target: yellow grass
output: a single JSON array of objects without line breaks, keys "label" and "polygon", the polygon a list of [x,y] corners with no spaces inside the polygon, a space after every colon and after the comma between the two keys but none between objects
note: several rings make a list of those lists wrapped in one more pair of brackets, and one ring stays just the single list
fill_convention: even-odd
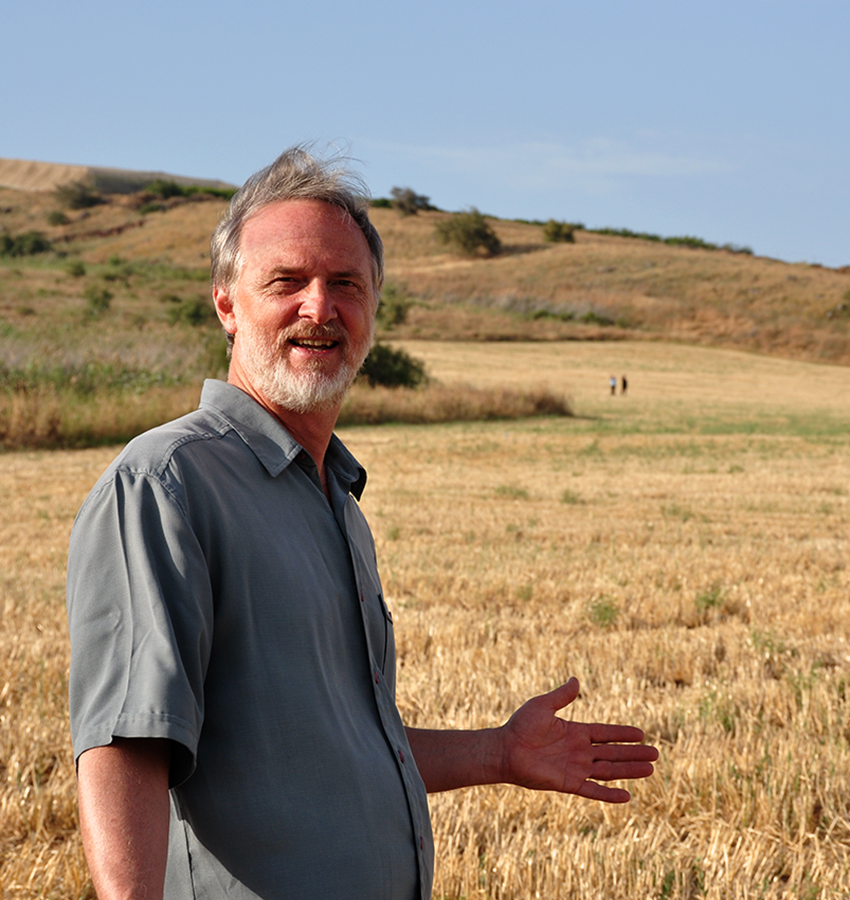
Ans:
[{"label": "yellow grass", "polygon": [[[437,853],[436,898],[476,898],[846,898],[850,893],[850,621],[847,551],[850,401],[845,392],[847,370],[656,345],[567,345],[481,347],[432,345],[429,366],[445,382],[517,386],[550,382],[572,395],[578,418],[447,425],[344,428],[343,437],[371,472],[363,504],[373,528],[400,652],[399,702],[409,724],[472,727],[502,721],[520,700],[575,673],[582,681],[582,696],[568,713],[578,719],[638,723],[663,752],[654,778],[632,784],[633,802],[618,808],[498,786],[432,797]],[[77,835],[65,705],[67,653],[62,592],[67,537],[75,510],[115,449],[0,455],[0,603],[0,881],[8,898],[79,898],[88,884]],[[607,376],[630,374],[628,395],[608,397]]]},{"label": "yellow grass", "polygon": [[120,435],[128,439],[150,428],[189,412],[197,406],[200,391],[197,385],[163,388],[153,388],[141,393],[123,391],[80,399],[69,390],[60,391],[50,384],[39,388],[0,394],[0,447],[7,449],[88,446],[112,442]]}]

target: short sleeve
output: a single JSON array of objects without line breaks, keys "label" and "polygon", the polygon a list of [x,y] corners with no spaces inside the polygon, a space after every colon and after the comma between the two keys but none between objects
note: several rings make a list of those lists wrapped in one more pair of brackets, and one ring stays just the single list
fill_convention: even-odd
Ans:
[{"label": "short sleeve", "polygon": [[155,474],[115,469],[102,478],[80,510],[71,535],[67,585],[68,616],[71,641],[70,700],[71,726],[75,757],[92,747],[108,745],[114,737],[169,738],[184,750],[173,755],[171,777],[172,787],[186,779],[193,770],[204,711],[203,685],[212,639],[212,593],[207,563],[179,496]]}]

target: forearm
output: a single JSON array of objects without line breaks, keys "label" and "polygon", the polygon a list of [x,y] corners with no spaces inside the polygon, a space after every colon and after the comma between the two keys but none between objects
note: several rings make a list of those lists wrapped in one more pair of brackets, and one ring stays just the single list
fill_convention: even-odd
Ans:
[{"label": "forearm", "polygon": [[82,754],[79,761],[78,782],[81,829],[85,853],[99,900],[129,900],[133,898],[161,900],[163,893],[168,840],[169,810],[168,785],[169,745],[167,741],[147,739],[118,739],[110,746],[94,748]]},{"label": "forearm", "polygon": [[417,766],[429,794],[474,785],[498,783],[505,781],[505,760],[501,729],[495,728],[472,731],[455,731],[406,728],[406,732]]},{"label": "forearm", "polygon": [[644,733],[637,727],[594,723],[588,724],[563,719],[556,714],[575,700],[579,692],[579,682],[574,677],[556,689],[527,701],[499,728],[476,731],[439,731],[406,729],[417,766],[430,793],[479,784],[508,783],[536,790],[548,790],[575,794],[605,802],[622,803],[631,799],[626,789],[607,787],[602,782],[649,777],[658,756],[657,749],[642,744]]}]

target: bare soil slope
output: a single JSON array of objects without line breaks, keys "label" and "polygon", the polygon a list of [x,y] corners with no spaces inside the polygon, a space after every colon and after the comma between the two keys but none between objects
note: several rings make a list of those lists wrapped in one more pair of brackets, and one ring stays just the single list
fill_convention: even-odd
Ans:
[{"label": "bare soil slope", "polygon": [[86,182],[97,189],[110,193],[127,193],[140,190],[147,184],[159,179],[173,181],[179,184],[221,188],[233,187],[223,181],[178,176],[160,172],[147,172],[123,169],[0,158],[0,186],[18,190],[44,192],[55,190],[58,186],[74,182]]}]

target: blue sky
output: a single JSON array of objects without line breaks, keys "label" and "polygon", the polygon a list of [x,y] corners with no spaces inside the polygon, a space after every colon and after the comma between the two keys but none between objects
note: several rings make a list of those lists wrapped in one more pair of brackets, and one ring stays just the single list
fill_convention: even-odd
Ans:
[{"label": "blue sky", "polygon": [[850,264],[850,4],[847,0],[678,2],[445,0],[418,3],[384,0],[290,2],[286,0],[106,2],[102,0],[31,0],[5,3],[0,21],[0,156],[170,172],[239,183],[289,145],[306,140],[336,144],[358,160],[375,197],[408,184],[443,209],[477,208],[502,217],[550,218],[747,245],[760,255],[836,266]]}]

